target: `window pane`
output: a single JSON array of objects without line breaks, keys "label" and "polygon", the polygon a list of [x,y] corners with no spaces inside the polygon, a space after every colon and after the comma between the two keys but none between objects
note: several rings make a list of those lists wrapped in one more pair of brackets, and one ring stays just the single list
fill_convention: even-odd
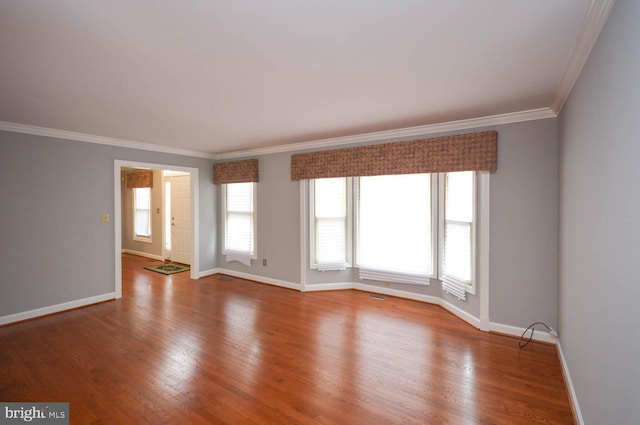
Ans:
[{"label": "window pane", "polygon": [[140,236],[147,237],[151,236],[151,219],[150,215],[151,205],[151,188],[134,188],[133,192],[134,198],[134,207],[135,211],[134,220],[134,228],[135,236]]},{"label": "window pane", "polygon": [[446,174],[446,187],[445,191],[446,197],[446,204],[445,215],[447,220],[466,222],[473,222],[473,189],[474,173],[471,171],[464,172],[454,172]]},{"label": "window pane", "polygon": [[445,174],[445,201],[444,242],[443,275],[450,278],[454,278],[462,283],[468,283],[472,281],[473,269],[472,265],[473,255],[473,232],[474,202],[474,172],[455,172]]},{"label": "window pane", "polygon": [[330,218],[326,219],[316,219],[316,245],[315,250],[317,264],[337,264],[346,263],[346,239],[345,218]]},{"label": "window pane", "polygon": [[225,227],[225,251],[233,251],[237,253],[253,254],[255,233],[254,228],[254,183],[234,183],[225,185],[226,207],[225,218],[226,222]]},{"label": "window pane", "polygon": [[324,218],[331,217],[346,217],[346,178],[328,178],[326,179],[315,179],[315,216]]},{"label": "window pane", "polygon": [[227,184],[227,211],[244,212],[250,212],[254,209],[252,208],[253,198],[253,183],[234,183],[232,184]]},{"label": "window pane", "polygon": [[150,229],[149,210],[136,210],[135,215],[135,234],[138,236],[150,236]]},{"label": "window pane", "polygon": [[251,215],[247,214],[229,213],[227,216],[227,246],[226,244],[227,250],[251,253],[252,249],[253,234],[252,233],[252,219]]},{"label": "window pane", "polygon": [[464,282],[470,282],[472,278],[471,273],[472,254],[471,251],[471,232],[472,228],[470,223],[445,222],[445,229],[444,266],[444,275],[456,278]]},{"label": "window pane", "polygon": [[314,226],[315,232],[314,261],[318,266],[347,264],[347,178],[327,178],[325,179],[317,179],[313,181],[314,204]]},{"label": "window pane", "polygon": [[360,178],[358,225],[358,251],[360,267],[417,274],[431,274],[431,178],[429,174],[378,176]]}]

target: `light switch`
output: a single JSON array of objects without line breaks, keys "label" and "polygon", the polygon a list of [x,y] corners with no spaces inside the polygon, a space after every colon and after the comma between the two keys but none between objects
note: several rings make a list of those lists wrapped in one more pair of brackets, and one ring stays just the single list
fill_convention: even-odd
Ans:
[{"label": "light switch", "polygon": [[108,213],[104,213],[103,215],[102,213],[101,221],[104,223],[108,223],[109,221],[109,215]]}]

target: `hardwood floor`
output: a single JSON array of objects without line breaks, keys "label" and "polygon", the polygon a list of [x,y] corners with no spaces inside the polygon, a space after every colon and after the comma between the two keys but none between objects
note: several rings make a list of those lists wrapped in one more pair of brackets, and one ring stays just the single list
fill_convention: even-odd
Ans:
[{"label": "hardwood floor", "polygon": [[123,255],[123,299],[0,328],[0,401],[69,401],[72,424],[464,424],[574,424],[555,346],[533,343],[519,351],[517,339],[479,332],[438,306],[390,297],[383,301],[370,298],[367,293],[355,291],[303,293],[218,275],[191,281],[188,272],[166,277],[142,268],[156,262],[139,257]]}]

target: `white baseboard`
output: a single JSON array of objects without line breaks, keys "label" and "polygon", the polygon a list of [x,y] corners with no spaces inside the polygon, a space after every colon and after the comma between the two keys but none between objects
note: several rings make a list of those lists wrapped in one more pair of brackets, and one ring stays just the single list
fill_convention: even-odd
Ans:
[{"label": "white baseboard", "polygon": [[350,282],[341,282],[337,283],[333,283],[313,284],[306,284],[304,290],[306,292],[326,291],[354,289],[354,283]]},{"label": "white baseboard", "polygon": [[569,390],[569,396],[575,418],[578,422],[578,425],[584,425],[584,421],[582,416],[574,386],[573,385],[567,364],[562,350],[561,344],[558,340],[557,349],[559,356],[566,384]]},{"label": "white baseboard", "polygon": [[0,317],[0,325],[4,325],[17,322],[35,318],[72,309],[86,306],[110,300],[115,299],[115,292],[109,293],[82,299],[45,307],[9,315]]},{"label": "white baseboard", "polygon": [[127,249],[122,249],[122,253],[130,254],[143,257],[161,261],[165,261],[162,255],[158,255],[146,253],[145,252]]},{"label": "white baseboard", "polygon": [[439,302],[438,303],[445,309],[457,317],[468,323],[474,327],[480,330],[480,319],[476,317],[446,301],[444,299],[438,298]]},{"label": "white baseboard", "polygon": [[434,304],[439,304],[439,298],[427,295],[421,294],[390,288],[376,286],[358,282],[353,284],[354,285],[354,289],[362,291],[375,293],[403,298],[418,301]]},{"label": "white baseboard", "polygon": [[[490,331],[520,337],[522,336],[526,329],[519,327],[491,322],[490,325]],[[536,330],[533,334],[532,340],[535,341],[544,342],[554,344],[558,344],[558,339],[545,330],[545,331],[540,330]],[[530,332],[527,332],[526,338],[528,339]]]},{"label": "white baseboard", "polygon": [[197,276],[197,280],[198,279],[209,276],[219,273],[222,273],[221,269],[215,268],[213,269],[211,269],[203,271],[198,272],[196,276]]},{"label": "white baseboard", "polygon": [[301,289],[301,285],[297,283],[290,282],[266,277],[254,275],[250,274],[222,268],[216,268],[203,273],[208,273],[208,275],[219,273],[228,275],[244,279],[251,280],[258,282],[286,288],[290,289],[299,290]]}]

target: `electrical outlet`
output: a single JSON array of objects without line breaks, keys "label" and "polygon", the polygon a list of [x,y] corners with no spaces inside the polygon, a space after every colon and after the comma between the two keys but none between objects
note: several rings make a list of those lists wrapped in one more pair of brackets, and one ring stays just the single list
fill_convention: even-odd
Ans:
[{"label": "electrical outlet", "polygon": [[267,266],[267,259],[263,259],[262,261],[262,265],[265,266]]},{"label": "electrical outlet", "polygon": [[391,283],[389,282],[384,282],[384,284],[386,287],[390,287],[391,285]]},{"label": "electrical outlet", "polygon": [[109,214],[107,213],[103,213],[101,217],[101,221],[104,223],[108,223],[109,221]]}]

